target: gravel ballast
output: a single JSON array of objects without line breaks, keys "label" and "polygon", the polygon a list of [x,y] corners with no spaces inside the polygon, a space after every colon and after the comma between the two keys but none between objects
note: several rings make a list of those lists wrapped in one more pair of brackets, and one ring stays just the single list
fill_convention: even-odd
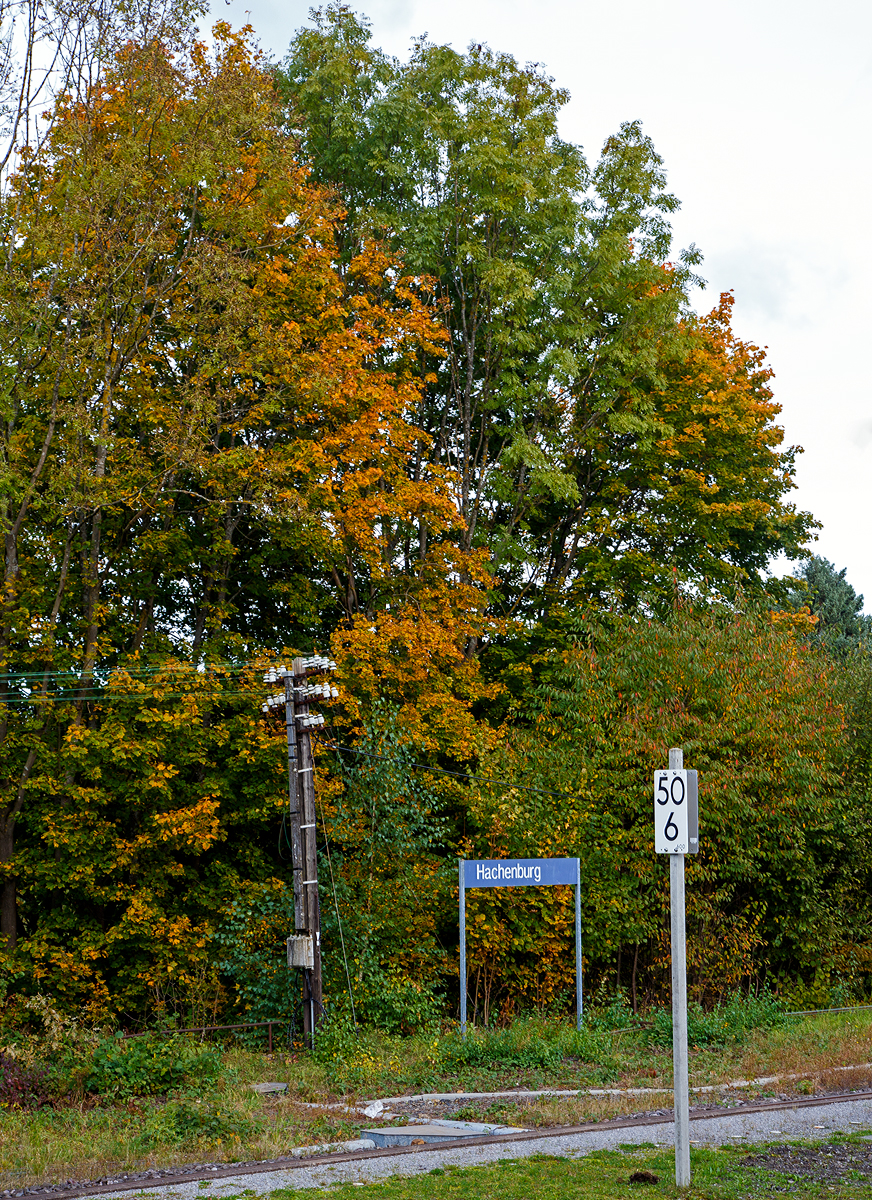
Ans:
[{"label": "gravel ballast", "polygon": [[[573,1157],[597,1150],[646,1143],[668,1146],[673,1144],[673,1123],[666,1119],[661,1123],[606,1125],[588,1131],[450,1148],[433,1147],[400,1154],[364,1154],[349,1161],[303,1165],[292,1168],[225,1176],[226,1164],[222,1164],[222,1175],[208,1185],[208,1195],[224,1197],[238,1194],[244,1190],[261,1195],[280,1189],[323,1188],[341,1182],[368,1182],[396,1175],[416,1175],[450,1164],[460,1167],[539,1154]],[[695,1114],[691,1125],[692,1145],[705,1145],[777,1143],[782,1139],[824,1140],[832,1133],[872,1129],[872,1099],[866,1097],[827,1103],[749,1112],[741,1105],[715,1113],[708,1109]],[[199,1178],[190,1182],[174,1181],[170,1184],[141,1187],[141,1194],[155,1200],[192,1200],[205,1194]],[[789,1161],[799,1169],[817,1160],[798,1157],[795,1149],[776,1144],[765,1155],[782,1155],[771,1160],[773,1169],[784,1169],[781,1163]],[[128,1189],[115,1192],[101,1189],[94,1197],[128,1200],[137,1193]],[[828,1156],[815,1152],[825,1171]],[[837,1169],[836,1156],[831,1156],[833,1170]]]}]

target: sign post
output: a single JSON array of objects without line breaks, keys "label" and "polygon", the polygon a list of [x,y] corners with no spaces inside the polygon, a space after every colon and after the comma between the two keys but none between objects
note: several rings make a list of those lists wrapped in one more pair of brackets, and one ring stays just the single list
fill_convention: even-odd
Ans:
[{"label": "sign post", "polygon": [[462,1037],[466,1037],[467,1017],[466,905],[466,889],[471,888],[566,885],[575,887],[576,1013],[577,1029],[581,1028],[583,1012],[581,912],[580,895],[580,863],[578,858],[551,859],[459,860],[460,994],[460,1021]]},{"label": "sign post", "polygon": [[668,769],[656,771],[654,777],[655,852],[670,854],[671,967],[673,1034],[673,1071],[676,1186],[688,1188],[691,1182],[689,1129],[689,1075],[687,1029],[686,945],[684,854],[698,852],[698,789],[697,772],[683,770],[683,749],[670,748]]}]

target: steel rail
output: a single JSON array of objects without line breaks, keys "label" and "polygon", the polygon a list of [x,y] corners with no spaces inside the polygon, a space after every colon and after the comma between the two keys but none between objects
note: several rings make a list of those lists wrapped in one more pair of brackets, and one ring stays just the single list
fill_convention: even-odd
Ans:
[{"label": "steel rail", "polygon": [[[187,1183],[376,1159],[470,1147],[512,1144],[613,1129],[673,1124],[672,1116],[660,1113],[532,1130],[521,1130],[516,1133],[461,1138],[431,1143],[307,1155],[301,1154],[274,1159],[174,1171],[152,1178],[120,1178],[111,1182],[37,1185],[0,1191],[0,1197],[55,1198],[62,1197],[66,1200],[149,1188],[178,1186]],[[872,1090],[826,1094],[818,1097],[805,1097],[783,1101],[763,1101],[726,1107],[714,1105],[691,1109],[690,1121],[705,1120],[763,1112],[815,1107],[838,1103],[872,1100]]]}]

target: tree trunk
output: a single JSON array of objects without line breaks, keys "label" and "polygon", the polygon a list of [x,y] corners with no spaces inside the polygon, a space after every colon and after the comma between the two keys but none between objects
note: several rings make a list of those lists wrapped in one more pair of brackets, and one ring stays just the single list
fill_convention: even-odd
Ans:
[{"label": "tree trunk", "polygon": [[636,1014],[638,1010],[637,1005],[637,993],[636,988],[638,959],[639,953],[639,945],[637,941],[635,948],[632,971],[631,984],[632,1003],[633,1013]]},{"label": "tree trunk", "polygon": [[[0,864],[12,864],[14,851],[14,831],[17,818],[23,806],[26,786],[37,758],[37,749],[31,749],[28,753],[15,798],[0,817]],[[17,943],[17,910],[16,877],[10,873],[4,877],[0,897],[0,935],[6,939],[8,951],[15,950]]]},{"label": "tree trunk", "polygon": [[[0,937],[5,938],[7,951],[14,951],[17,944],[17,912],[16,881],[14,875],[6,875],[3,880],[0,895]],[[0,864],[12,863],[14,849],[14,817],[8,816],[0,825]]]}]

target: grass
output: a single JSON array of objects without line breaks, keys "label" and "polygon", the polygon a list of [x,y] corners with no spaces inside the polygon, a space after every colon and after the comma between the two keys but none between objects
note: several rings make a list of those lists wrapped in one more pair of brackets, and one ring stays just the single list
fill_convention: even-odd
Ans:
[{"label": "grass", "polygon": [[[674,1159],[672,1151],[642,1145],[614,1151],[600,1151],[576,1158],[537,1156],[466,1168],[437,1168],[423,1175],[391,1178],[373,1183],[333,1185],[329,1190],[331,1200],[441,1200],[567,1200],[637,1200],[641,1196],[655,1198],[684,1196],[689,1200],[764,1200],[788,1195],[799,1200],[846,1198],[864,1200],[872,1196],[872,1184],[855,1171],[843,1171],[834,1184],[825,1148],[809,1149],[801,1166],[812,1175],[800,1175],[788,1164],[754,1161],[765,1156],[758,1152],[750,1156],[745,1148],[702,1149],[692,1152],[693,1183],[689,1191],[679,1192],[674,1183]],[[324,1190],[278,1190],[270,1193],[270,1200],[295,1200],[324,1195]],[[658,1178],[652,1183],[630,1182],[631,1175],[645,1171]],[[818,1154],[822,1162],[815,1178],[815,1167]]]},{"label": "grass", "polygon": [[[641,1028],[626,1032],[593,1025],[579,1037],[571,1027],[532,1018],[503,1031],[473,1035],[465,1049],[453,1033],[402,1038],[367,1032],[350,1039],[340,1030],[325,1038],[317,1060],[311,1054],[260,1054],[237,1049],[224,1052],[219,1078],[196,1088],[183,1086],[168,1096],[136,1097],[122,1101],[88,1097],[31,1112],[5,1110],[0,1121],[0,1189],[195,1161],[238,1161],[281,1156],[293,1147],[355,1138],[364,1119],[329,1105],[421,1091],[497,1091],[512,1088],[658,1088],[671,1086],[671,1053]],[[801,1019],[775,1027],[742,1030],[738,1039],[696,1047],[691,1054],[691,1085],[713,1084],[765,1075],[796,1074],[794,1081],[749,1089],[759,1096],[871,1085],[872,1070],[841,1072],[835,1068],[872,1061],[872,1012]],[[481,1100],[466,1105],[465,1118],[539,1127],[576,1123],[671,1106],[670,1094],[540,1099],[533,1102]],[[287,1095],[262,1096],[250,1091],[251,1082],[287,1081]]]}]

